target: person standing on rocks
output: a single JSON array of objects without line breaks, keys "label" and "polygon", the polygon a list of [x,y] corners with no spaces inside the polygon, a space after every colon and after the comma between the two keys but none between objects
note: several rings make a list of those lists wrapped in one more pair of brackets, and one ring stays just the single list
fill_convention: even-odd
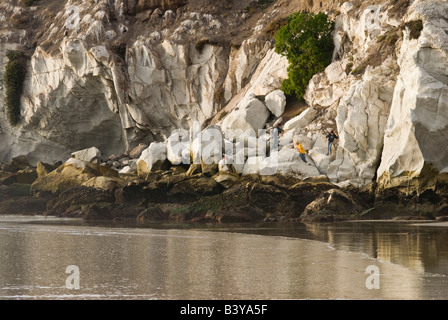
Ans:
[{"label": "person standing on rocks", "polygon": [[307,163],[306,158],[306,152],[302,145],[301,146],[300,142],[297,142],[296,145],[296,149],[297,149],[302,160],[306,163]]},{"label": "person standing on rocks", "polygon": [[327,154],[328,156],[331,152],[332,145],[335,139],[338,140],[340,140],[339,139],[338,135],[333,131],[335,130],[331,130],[331,131],[326,137],[325,141],[326,143],[328,139],[328,143]]}]

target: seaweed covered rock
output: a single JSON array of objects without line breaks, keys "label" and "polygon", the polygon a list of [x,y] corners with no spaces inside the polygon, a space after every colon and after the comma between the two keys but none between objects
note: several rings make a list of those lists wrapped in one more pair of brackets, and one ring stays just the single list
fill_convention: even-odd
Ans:
[{"label": "seaweed covered rock", "polygon": [[46,205],[46,201],[42,199],[36,199],[30,196],[30,184],[20,184],[15,183],[8,185],[0,185],[0,214],[13,214],[32,215],[41,213],[45,211]]},{"label": "seaweed covered rock", "polygon": [[289,215],[296,218],[300,217],[303,212],[308,205],[315,200],[320,197],[325,192],[331,189],[338,188],[333,184],[328,182],[322,181],[314,182],[316,181],[303,181],[295,184],[288,189],[288,202],[290,205],[290,211]]},{"label": "seaweed covered rock", "polygon": [[83,205],[99,203],[113,203],[115,200],[114,196],[109,192],[89,187],[82,186],[78,186],[67,190],[63,192],[57,197],[49,201],[47,207],[48,211],[58,215],[64,215],[69,212],[80,210]]},{"label": "seaweed covered rock", "polygon": [[329,222],[348,219],[358,215],[362,212],[362,207],[347,193],[339,189],[334,188],[327,191],[323,192],[322,196],[316,199],[307,205],[303,213],[300,217],[301,221],[306,222]]},{"label": "seaweed covered rock", "polygon": [[198,178],[192,179],[186,179],[177,183],[173,185],[168,194],[169,199],[173,202],[182,202],[180,203],[195,201],[203,197],[216,195],[222,192],[223,188],[220,184],[218,184],[214,179],[204,176]]}]

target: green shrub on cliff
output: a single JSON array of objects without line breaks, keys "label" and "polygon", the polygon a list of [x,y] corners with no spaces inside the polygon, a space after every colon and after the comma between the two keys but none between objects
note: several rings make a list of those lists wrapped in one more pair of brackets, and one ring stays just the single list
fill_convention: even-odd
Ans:
[{"label": "green shrub on cliff", "polygon": [[20,118],[21,109],[21,105],[20,101],[23,90],[23,85],[25,77],[26,71],[26,62],[25,57],[23,53],[19,51],[9,51],[7,54],[8,61],[5,67],[4,76],[4,83],[6,90],[6,106],[7,116],[9,121],[11,125],[15,125],[19,122]]},{"label": "green shrub on cliff", "polygon": [[423,24],[422,20],[414,20],[405,24],[405,26],[409,28],[410,32],[410,38],[413,39],[418,39],[420,36],[421,32],[423,29]]},{"label": "green shrub on cliff", "polygon": [[277,32],[275,38],[275,51],[280,54],[286,56],[289,62],[288,73],[288,78],[283,81],[282,86],[282,90],[289,95],[296,95],[297,98],[302,99],[309,81],[314,74],[321,72],[331,63],[334,47],[332,36],[332,32],[334,28],[334,24],[325,13],[320,12],[316,14],[310,13],[296,13],[288,17],[288,23]]},{"label": "green shrub on cliff", "polygon": [[20,4],[24,6],[29,7],[36,5],[36,4],[38,0],[21,0],[20,3]]}]

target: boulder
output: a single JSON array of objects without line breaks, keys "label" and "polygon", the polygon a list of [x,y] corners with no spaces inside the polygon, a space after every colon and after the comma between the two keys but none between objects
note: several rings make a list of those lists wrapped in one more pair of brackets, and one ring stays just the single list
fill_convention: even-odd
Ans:
[{"label": "boulder", "polygon": [[17,179],[17,183],[22,184],[31,184],[39,177],[35,168],[28,167],[28,168],[21,170],[20,170],[16,173]]},{"label": "boulder", "polygon": [[274,185],[265,184],[257,182],[252,183],[248,184],[248,198],[249,202],[252,206],[260,208],[268,214],[273,214],[278,211],[282,211],[284,202],[288,196],[287,192],[280,188]]},{"label": "boulder", "polygon": [[94,203],[85,205],[81,208],[83,216],[81,217],[85,220],[112,220],[114,217],[113,211],[114,207],[114,205],[110,203],[106,202],[107,203]]},{"label": "boulder", "polygon": [[315,118],[317,114],[317,110],[311,107],[309,107],[305,110],[299,115],[291,119],[285,123],[284,127],[283,127],[285,131],[293,129],[300,129],[305,127],[312,122]]},{"label": "boulder", "polygon": [[148,148],[143,151],[140,157],[137,162],[137,172],[140,178],[144,178],[151,172],[158,170],[165,169],[169,167],[167,159],[167,142],[152,142]]},{"label": "boulder", "polygon": [[225,155],[224,154],[223,159],[220,160],[218,164],[218,170],[221,174],[223,172],[232,173],[236,172],[236,171],[233,165],[233,158]]},{"label": "boulder", "polygon": [[288,201],[291,205],[291,217],[299,217],[303,212],[307,206],[309,204],[315,200],[320,198],[324,192],[338,187],[331,183],[324,181],[309,181],[303,180],[291,186],[287,189],[288,197]]},{"label": "boulder", "polygon": [[168,193],[169,199],[173,202],[177,203],[181,203],[195,201],[203,197],[210,196],[218,194],[222,191],[222,186],[217,183],[214,179],[206,177],[200,177],[195,179],[186,179],[174,184]]},{"label": "boulder", "polygon": [[225,145],[224,136],[221,127],[217,125],[210,125],[205,129],[201,132],[196,134],[196,136],[193,136],[193,141],[191,145],[190,152],[192,160],[194,164],[216,165],[216,169],[219,162],[222,158],[223,154],[225,151]]},{"label": "boulder", "polygon": [[23,197],[19,198],[15,198],[0,202],[0,215],[9,215],[13,214],[22,215],[31,215],[42,214],[45,210],[47,201],[44,199],[36,199],[32,197]]},{"label": "boulder", "polygon": [[118,178],[118,172],[110,168],[72,158],[52,172],[38,178],[31,186],[31,192],[34,196],[42,193],[47,194],[56,195],[69,189],[81,185],[91,179],[97,177],[102,176],[114,178]]},{"label": "boulder", "polygon": [[279,148],[286,146],[294,147],[293,146],[293,139],[295,132],[295,130],[289,130],[285,132],[280,136],[278,142]]},{"label": "boulder", "polygon": [[130,166],[126,166],[122,168],[119,172],[121,174],[125,174],[134,172]]},{"label": "boulder", "polygon": [[83,161],[91,162],[94,160],[99,159],[101,158],[101,154],[100,150],[95,147],[85,149],[81,150],[71,153],[72,158]]},{"label": "boulder", "polygon": [[190,157],[190,140],[189,131],[181,129],[177,129],[169,137],[166,142],[166,148],[167,158],[170,163],[174,165],[185,164],[191,164]]},{"label": "boulder", "polygon": [[300,218],[305,222],[313,222],[330,221],[345,220],[359,214],[363,211],[362,208],[350,195],[343,191],[335,188],[325,191],[322,196],[308,204]]},{"label": "boulder", "polygon": [[219,175],[218,175],[214,178],[217,183],[221,185],[225,188],[227,189],[234,185],[234,184],[238,182],[239,178],[240,178],[238,174],[234,173],[226,172],[220,172]]},{"label": "boulder", "polygon": [[109,191],[113,191],[124,186],[127,183],[122,179],[114,177],[99,176],[97,177],[93,177],[86,181],[81,184],[83,186],[90,187],[101,190]]},{"label": "boulder", "polygon": [[248,157],[248,158],[243,168],[242,174],[245,175],[256,174],[260,174],[260,170],[262,166],[263,161],[266,157],[258,156],[251,156],[253,157]]},{"label": "boulder", "polygon": [[44,176],[45,175],[55,170],[59,166],[41,162],[37,162],[36,172],[37,172],[38,177]]},{"label": "boulder", "polygon": [[284,147],[277,154],[273,154],[269,157],[265,158],[260,165],[260,173],[264,175],[280,174],[285,176],[303,179],[304,178],[317,176],[322,175],[312,162],[308,156],[306,164],[300,157],[298,151],[292,148]]},{"label": "boulder", "polygon": [[144,150],[148,148],[148,145],[140,143],[139,145],[135,147],[130,151],[129,152],[129,157],[133,159],[138,159],[141,155]]},{"label": "boulder", "polygon": [[309,150],[313,148],[314,143],[312,139],[311,139],[307,136],[303,134],[295,134],[293,137],[293,141],[294,145],[294,147],[296,143],[300,143],[303,147],[305,150]]},{"label": "boulder", "polygon": [[59,215],[64,215],[65,212],[69,210],[75,210],[79,209],[82,205],[98,203],[113,203],[115,199],[113,194],[106,191],[84,186],[78,186],[62,192],[58,197],[53,199],[48,202],[47,209],[54,212]]},{"label": "boulder", "polygon": [[279,117],[284,113],[286,104],[286,97],[282,90],[275,90],[267,95],[265,98],[265,103],[270,112],[277,117]]},{"label": "boulder", "polygon": [[0,166],[0,172],[14,172],[18,169],[16,169],[10,165],[9,164],[1,163]]},{"label": "boulder", "polygon": [[308,154],[320,172],[324,174],[328,174],[328,168],[333,158],[334,161],[334,156],[328,156],[324,153],[320,152],[315,149],[311,149]]},{"label": "boulder", "polygon": [[151,222],[167,220],[170,216],[163,211],[157,206],[153,206],[155,207],[150,207],[141,212],[137,217],[137,222],[142,223],[147,222]]},{"label": "boulder", "polygon": [[13,158],[11,163],[10,166],[16,170],[21,170],[26,169],[26,168],[31,166],[29,162],[28,156],[22,155]]},{"label": "boulder", "polygon": [[247,98],[242,100],[234,110],[226,117],[222,123],[223,129],[231,129],[254,130],[256,131],[264,128],[268,119],[270,115],[270,111],[266,107],[263,102],[257,99],[254,95],[251,95]]},{"label": "boulder", "polygon": [[5,186],[13,184],[17,182],[17,176],[15,173],[11,173],[7,172],[9,173],[1,173],[0,176],[0,185],[5,185]]}]

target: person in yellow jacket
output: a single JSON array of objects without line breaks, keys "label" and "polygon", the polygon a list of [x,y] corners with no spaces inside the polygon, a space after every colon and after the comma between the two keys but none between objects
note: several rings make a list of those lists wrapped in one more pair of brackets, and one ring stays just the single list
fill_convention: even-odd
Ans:
[{"label": "person in yellow jacket", "polygon": [[296,144],[296,148],[299,152],[299,154],[302,160],[306,163],[307,163],[306,158],[306,152],[302,145],[298,142]]}]

